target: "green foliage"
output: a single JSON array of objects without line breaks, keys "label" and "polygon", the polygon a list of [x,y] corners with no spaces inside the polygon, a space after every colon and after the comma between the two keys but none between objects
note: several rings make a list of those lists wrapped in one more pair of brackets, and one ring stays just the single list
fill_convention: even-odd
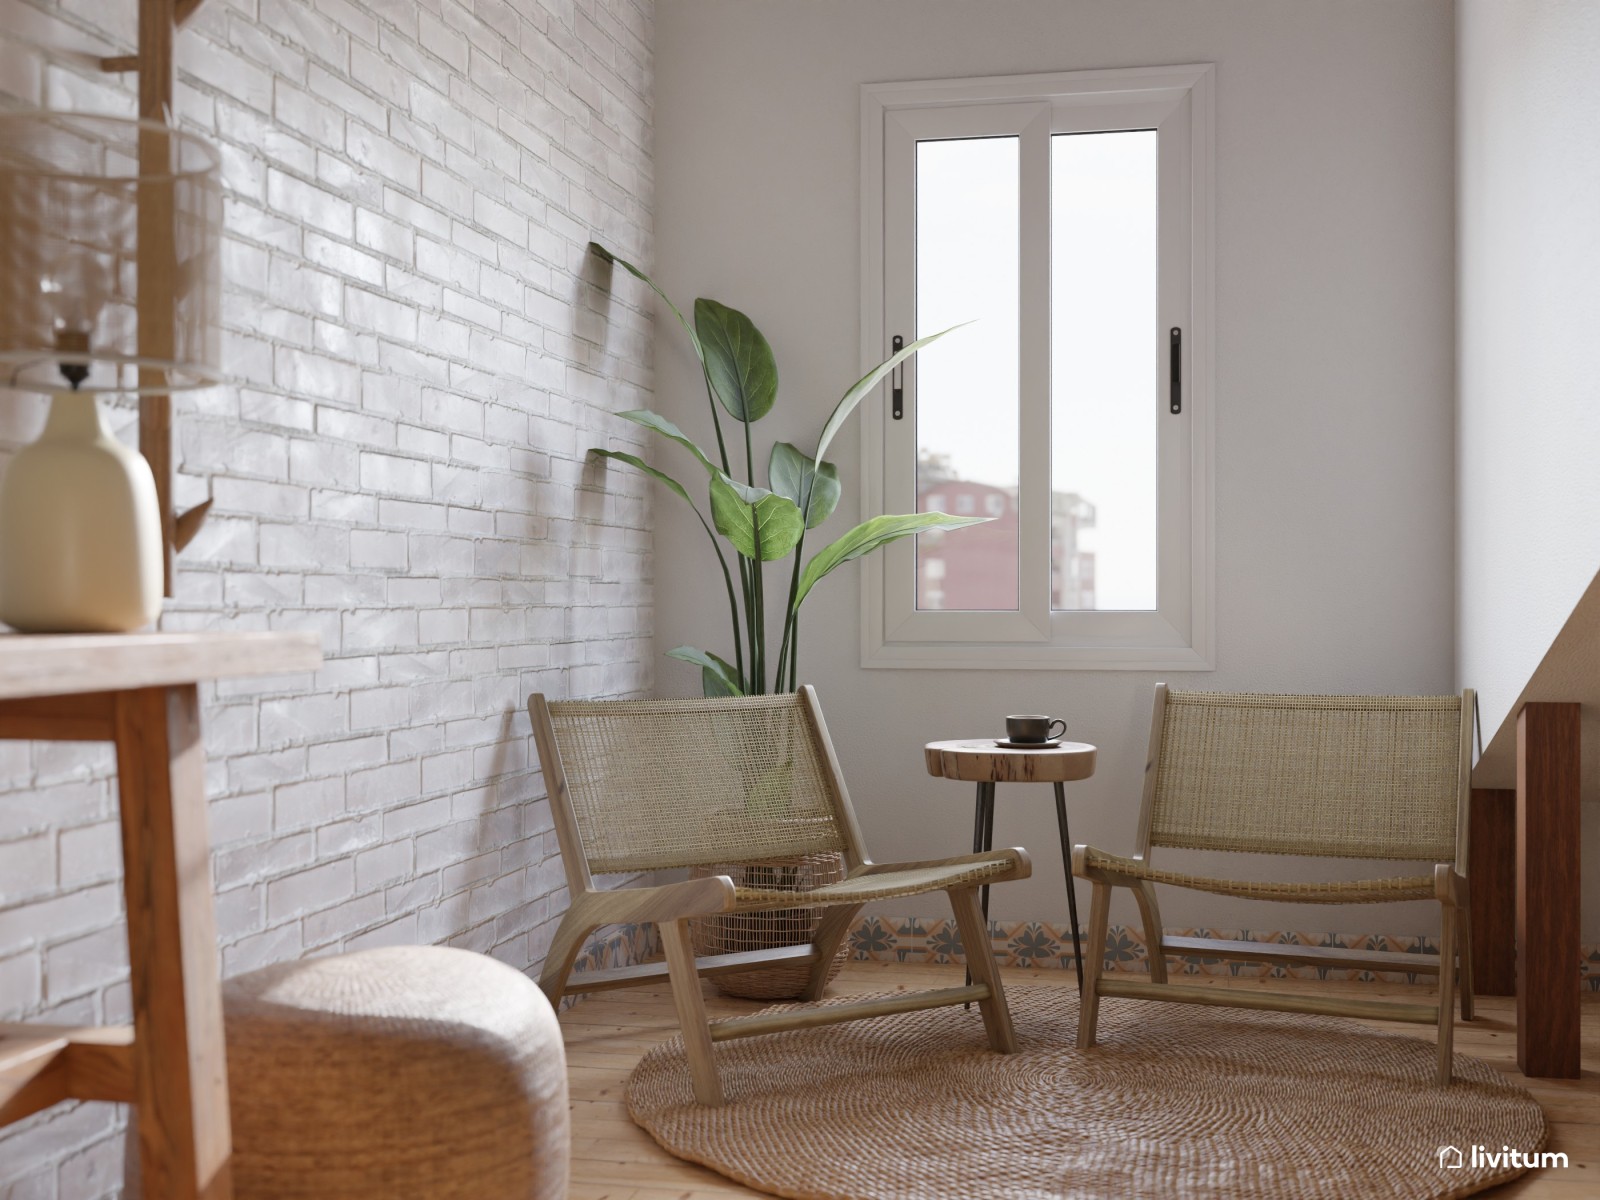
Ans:
[{"label": "green foliage", "polygon": [[818,467],[815,461],[786,441],[773,444],[769,465],[769,484],[773,491],[793,501],[805,515],[806,529],[813,529],[824,523],[837,507],[842,491],[835,463],[824,462]]},{"label": "green foliage", "polygon": [[756,422],[769,412],[776,400],[778,385],[777,369],[772,350],[766,339],[744,313],[702,297],[694,303],[695,324],[704,352],[705,366],[715,393],[730,414],[744,423]]},{"label": "green foliage", "polygon": [[[750,426],[770,412],[777,400],[778,376],[771,346],[747,315],[710,299],[696,300],[692,325],[647,274],[592,241],[590,251],[641,280],[665,303],[687,333],[702,368],[718,449],[716,461],[674,423],[647,409],[619,414],[684,448],[708,474],[710,522],[682,483],[631,454],[596,448],[594,455],[631,465],[659,481],[693,509],[717,555],[725,583],[734,642],[735,662],[687,645],[668,650],[668,656],[700,667],[705,696],[734,696],[768,692],[763,564],[794,556],[780,647],[771,677],[771,692],[797,688],[799,608],[816,584],[836,568],[897,539],[932,529],[957,529],[985,519],[930,513],[878,516],[857,526],[801,564],[806,534],[826,522],[838,506],[842,490],[837,467],[822,458],[835,435],[867,395],[900,363],[950,330],[916,340],[874,368],[847,390],[824,424],[812,455],[785,441],[773,444],[768,461],[768,489],[755,485]],[[720,407],[742,425],[748,480],[733,477],[718,411]],[[742,596],[736,595],[722,540],[735,549]],[[758,788],[752,802],[760,805],[784,790],[784,781],[775,778],[770,789]]]}]

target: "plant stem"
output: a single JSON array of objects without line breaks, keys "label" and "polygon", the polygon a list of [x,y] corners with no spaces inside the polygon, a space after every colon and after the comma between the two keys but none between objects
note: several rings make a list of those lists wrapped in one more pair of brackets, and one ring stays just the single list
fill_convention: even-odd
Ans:
[{"label": "plant stem", "polygon": [[[757,507],[752,506],[752,526],[755,554],[751,567],[753,583],[754,619],[755,640],[752,645],[753,674],[756,682],[756,694],[766,694],[765,620],[764,605],[764,565],[762,555],[762,539]],[[754,488],[753,450],[750,423],[747,417],[742,419],[747,460],[747,486]]]},{"label": "plant stem", "polygon": [[708,371],[702,362],[703,375],[716,436],[720,459],[724,473],[731,475],[730,466],[718,413],[718,404]]},{"label": "plant stem", "polygon": [[[779,679],[788,668],[788,688],[784,689],[775,681],[774,690],[796,690],[799,682],[789,661],[791,642],[797,630],[797,615],[794,602],[800,576],[806,530],[803,529],[794,552],[794,561],[785,609],[784,632],[779,654]],[[807,508],[809,510],[809,494]]]},{"label": "plant stem", "polygon": [[754,687],[756,668],[756,644],[754,623],[753,587],[750,570],[751,565],[749,560],[740,555],[738,559],[744,605],[744,620],[745,634],[749,647],[749,674],[742,681],[748,694],[758,694]]},{"label": "plant stem", "polygon": [[798,690],[798,641],[799,637],[798,618],[798,611],[792,615],[792,636],[790,642],[790,668],[791,690]]}]

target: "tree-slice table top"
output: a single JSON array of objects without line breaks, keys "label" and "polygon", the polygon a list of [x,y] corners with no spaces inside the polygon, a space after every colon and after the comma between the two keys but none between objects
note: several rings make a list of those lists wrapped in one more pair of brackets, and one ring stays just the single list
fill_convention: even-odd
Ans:
[{"label": "tree-slice table top", "polygon": [[993,738],[932,741],[925,746],[925,761],[929,775],[955,780],[983,782],[1061,782],[1085,779],[1093,775],[1097,747],[1087,743],[1063,741],[1052,747],[1021,749],[1000,747]]}]

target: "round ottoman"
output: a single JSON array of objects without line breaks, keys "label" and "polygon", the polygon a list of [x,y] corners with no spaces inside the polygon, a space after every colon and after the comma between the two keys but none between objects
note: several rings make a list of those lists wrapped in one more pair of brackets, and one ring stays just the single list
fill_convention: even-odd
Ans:
[{"label": "round ottoman", "polygon": [[550,1005],[535,983],[515,969],[483,955],[440,947],[392,947],[276,965],[226,981],[223,988],[234,1151],[234,1200],[555,1200],[566,1195],[570,1121],[561,1031]]}]

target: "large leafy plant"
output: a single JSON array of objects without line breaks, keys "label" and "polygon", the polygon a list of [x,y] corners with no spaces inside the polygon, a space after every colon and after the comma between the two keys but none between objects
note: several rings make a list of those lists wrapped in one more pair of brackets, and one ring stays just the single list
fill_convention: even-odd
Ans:
[{"label": "large leafy plant", "polygon": [[[807,534],[829,520],[842,493],[837,466],[823,458],[833,438],[859,404],[897,365],[950,330],[917,339],[878,365],[847,389],[824,424],[810,454],[787,442],[774,442],[767,457],[767,487],[758,486],[751,426],[772,411],[778,394],[777,368],[769,342],[744,313],[709,299],[696,299],[692,324],[646,273],[594,242],[589,250],[641,280],[667,305],[685,331],[701,366],[716,439],[715,460],[673,422],[647,409],[619,414],[688,450],[707,476],[709,521],[681,482],[631,454],[594,447],[590,453],[631,465],[656,479],[690,506],[707,534],[720,564],[732,625],[733,660],[686,645],[672,649],[668,656],[700,666],[706,695],[741,695],[792,690],[798,686],[799,616],[802,604],[817,583],[841,565],[893,541],[927,530],[960,528],[985,519],[932,513],[875,516],[835,539],[802,564]],[[792,557],[778,655],[769,662],[766,620],[766,565]],[[745,479],[736,479],[720,413],[734,419],[734,456],[743,441]],[[733,548],[738,572],[737,590],[721,538]]]}]

